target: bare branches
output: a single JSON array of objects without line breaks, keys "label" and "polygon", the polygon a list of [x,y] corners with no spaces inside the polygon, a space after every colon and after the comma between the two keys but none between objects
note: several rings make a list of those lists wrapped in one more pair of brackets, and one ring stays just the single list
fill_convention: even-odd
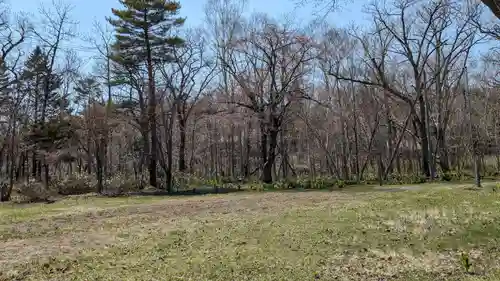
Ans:
[{"label": "bare branches", "polygon": [[162,75],[165,87],[171,95],[172,99],[177,102],[185,102],[192,98],[191,103],[195,103],[199,96],[203,94],[216,74],[216,62],[213,58],[208,56],[207,51],[207,45],[206,40],[200,30],[189,30],[185,35],[186,45],[173,48],[172,54],[173,62],[162,65],[159,70]]},{"label": "bare branches", "polygon": [[1,40],[0,46],[1,56],[0,58],[2,63],[6,61],[9,54],[23,43],[29,35],[32,30],[31,26],[27,20],[27,19],[20,15],[13,20],[10,18],[10,14],[6,7],[0,7],[0,42]]},{"label": "bare branches", "polygon": [[39,9],[40,16],[42,17],[38,26],[42,28],[34,29],[34,33],[43,46],[48,49],[48,53],[54,58],[61,46],[61,43],[74,37],[75,35],[75,28],[78,23],[71,19],[71,14],[73,7],[68,3],[66,3],[62,0],[52,0],[52,7],[41,6]]},{"label": "bare branches", "polygon": [[256,111],[263,111],[266,106],[282,112],[294,99],[302,97],[299,82],[307,73],[310,69],[309,63],[317,57],[314,51],[314,43],[310,37],[304,35],[299,30],[295,30],[286,25],[277,24],[264,17],[255,17],[253,25],[247,25],[247,35],[232,43],[233,52],[229,58],[223,62],[227,70],[243,89],[251,104],[247,104],[246,108],[252,108]]}]

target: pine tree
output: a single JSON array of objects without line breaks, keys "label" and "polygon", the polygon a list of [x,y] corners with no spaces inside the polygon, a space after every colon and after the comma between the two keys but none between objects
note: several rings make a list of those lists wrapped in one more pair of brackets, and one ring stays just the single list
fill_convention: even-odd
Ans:
[{"label": "pine tree", "polygon": [[[47,54],[45,54],[41,48],[37,46],[30,55],[27,60],[21,78],[25,91],[29,94],[32,99],[33,107],[33,119],[35,123],[44,123],[46,119],[51,117],[60,107],[59,103],[61,98],[55,91],[60,88],[62,81],[58,75],[52,74],[48,77],[49,60]],[[44,88],[46,79],[48,79],[49,91],[46,93]]]},{"label": "pine tree", "polygon": [[89,107],[91,103],[96,102],[101,102],[102,104],[103,98],[103,94],[99,84],[97,80],[92,77],[87,77],[77,81],[74,89],[76,94],[74,101],[80,105],[84,104]]},{"label": "pine tree", "polygon": [[[32,112],[32,119],[35,125],[30,129],[40,128],[44,126],[45,122],[53,116],[62,108],[64,101],[56,91],[61,85],[61,80],[59,76],[54,74],[48,74],[49,62],[49,58],[45,52],[38,45],[32,52],[25,63],[23,71],[20,78],[22,88],[30,98],[30,108],[29,112]],[[32,175],[41,180],[42,164],[38,156],[36,149],[32,150]],[[45,81],[48,81],[48,92],[45,88]]]},{"label": "pine tree", "polygon": [[[125,9],[121,10],[115,9],[111,9],[116,19],[108,18],[108,22],[115,27],[116,35],[116,42],[113,47],[114,51],[113,59],[121,64],[130,65],[137,65],[144,62],[148,72],[148,110],[149,128],[151,131],[151,144],[149,154],[149,162],[150,185],[156,187],[157,185],[157,174],[156,176],[158,141],[157,134],[155,84],[153,69],[156,62],[168,62],[172,58],[169,54],[174,46],[183,44],[183,40],[177,37],[172,37],[168,34],[173,28],[181,26],[184,22],[184,19],[177,16],[181,5],[177,2],[164,0],[119,0]],[[171,170],[167,176],[167,183],[169,191],[171,190]]]}]

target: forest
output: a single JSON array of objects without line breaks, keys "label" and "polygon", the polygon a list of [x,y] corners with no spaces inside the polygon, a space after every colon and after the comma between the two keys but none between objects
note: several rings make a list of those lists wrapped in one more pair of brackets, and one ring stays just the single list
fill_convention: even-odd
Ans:
[{"label": "forest", "polygon": [[[479,187],[481,178],[500,176],[500,16],[493,4],[460,0],[400,0],[367,2],[363,12],[370,24],[362,26],[339,27],[319,16],[310,22],[299,22],[289,17],[275,17],[262,13],[248,13],[245,0],[208,0],[205,6],[204,25],[186,28],[181,3],[161,0],[120,0],[106,19],[106,24],[96,23],[88,35],[76,34],[71,4],[56,1],[50,6],[43,6],[34,18],[11,12],[8,3],[0,3],[0,199],[5,202],[18,195],[33,200],[44,200],[53,194],[66,195],[88,193],[115,194],[153,189],[171,193],[195,187],[212,186],[293,188],[297,186],[319,188],[329,185],[410,183],[475,179]],[[92,71],[86,70],[78,49],[66,48],[66,43],[78,36],[95,52]]]}]

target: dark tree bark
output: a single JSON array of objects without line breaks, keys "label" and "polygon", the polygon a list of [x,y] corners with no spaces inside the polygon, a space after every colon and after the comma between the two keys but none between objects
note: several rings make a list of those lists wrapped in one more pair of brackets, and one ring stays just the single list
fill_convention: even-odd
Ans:
[{"label": "dark tree bark", "polygon": [[500,1],[498,0],[482,0],[482,1],[492,12],[499,20],[500,18]]},{"label": "dark tree bark", "polygon": [[185,172],[187,168],[185,159],[186,153],[186,121],[183,116],[185,115],[181,113],[182,109],[183,111],[182,106],[178,106],[177,113],[178,117],[179,133],[179,161],[178,163],[180,172]]}]

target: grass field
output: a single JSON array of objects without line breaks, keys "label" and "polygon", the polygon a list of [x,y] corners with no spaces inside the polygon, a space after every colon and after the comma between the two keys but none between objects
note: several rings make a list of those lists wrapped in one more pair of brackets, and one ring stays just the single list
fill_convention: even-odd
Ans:
[{"label": "grass field", "polygon": [[[500,194],[485,190],[467,190],[458,185],[426,185],[409,190],[393,192],[384,191],[282,192],[243,193],[186,197],[140,197],[118,198],[76,197],[52,204],[28,205],[0,205],[0,280],[266,280],[500,280]],[[462,264],[462,253],[468,255],[472,265],[468,274]]]}]

